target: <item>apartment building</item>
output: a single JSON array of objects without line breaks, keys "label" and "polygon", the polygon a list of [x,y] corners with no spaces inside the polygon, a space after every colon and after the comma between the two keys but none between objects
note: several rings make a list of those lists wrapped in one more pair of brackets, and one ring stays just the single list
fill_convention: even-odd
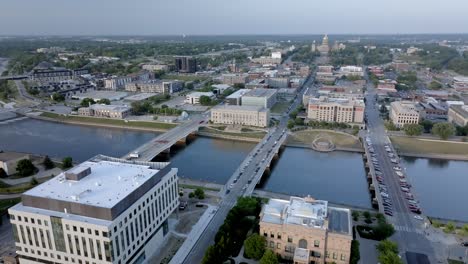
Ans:
[{"label": "apartment building", "polygon": [[283,258],[298,264],[307,264],[311,263],[322,264],[329,263],[344,264],[348,264],[350,259],[351,243],[352,239],[350,210],[348,209],[329,207],[327,201],[319,200],[315,200],[310,197],[301,198],[297,197],[291,197],[290,200],[270,199],[267,204],[263,206],[260,216],[260,235],[264,236],[267,242],[267,248],[278,254]]},{"label": "apartment building", "polygon": [[317,98],[311,98],[308,105],[307,118],[312,120],[319,121],[346,123],[353,125],[358,125],[362,128],[364,121],[364,117],[365,105],[363,100],[353,100],[342,98],[331,98],[324,96]]},{"label": "apartment building", "polygon": [[123,119],[129,115],[131,114],[131,108],[126,106],[120,105],[108,105],[94,104],[88,107],[83,107],[78,109],[78,114],[82,116],[86,116],[101,117],[119,119]]},{"label": "apartment building", "polygon": [[258,88],[256,89],[251,90],[242,96],[242,105],[247,106],[260,106],[266,108],[271,108],[277,101],[277,90],[273,89]]},{"label": "apartment building", "polygon": [[153,71],[168,71],[170,69],[168,65],[164,64],[144,64],[140,67],[144,70]]},{"label": "apartment building", "polygon": [[228,105],[220,105],[211,109],[211,121],[218,124],[241,125],[260,127],[267,127],[269,124],[269,119],[270,111],[264,107],[258,106],[250,106]]},{"label": "apartment building", "polygon": [[453,105],[449,107],[448,116],[448,121],[455,124],[459,126],[464,126],[468,125],[468,106],[464,105]]},{"label": "apartment building", "polygon": [[348,76],[346,77],[355,76],[362,77],[364,76],[364,72],[362,67],[356,66],[343,66],[345,67],[341,67],[338,73],[341,76]]},{"label": "apartment building", "polygon": [[142,162],[112,158],[99,155],[73,168],[22,194],[22,202],[10,208],[9,212],[16,246],[16,252],[19,256],[20,263],[131,263],[141,263],[152,254],[161,243],[168,231],[167,218],[179,206],[177,169],[168,167],[166,163]]},{"label": "apartment building", "polygon": [[104,89],[110,90],[114,90],[114,91],[125,87],[125,84],[128,83],[132,82],[132,77],[128,76],[121,76],[119,77],[115,76],[104,80]]},{"label": "apartment building", "polygon": [[397,101],[390,104],[391,105],[390,114],[390,118],[392,122],[396,127],[401,128],[406,124],[418,124],[420,119],[420,115],[414,103],[409,101]]},{"label": "apartment building", "polygon": [[195,73],[197,70],[197,59],[189,56],[178,56],[176,57],[175,58],[175,69],[177,72],[186,73]]},{"label": "apartment building", "polygon": [[72,79],[74,76],[73,71],[67,69],[61,68],[59,69],[34,69],[30,77],[31,79],[32,80],[44,82],[58,82]]},{"label": "apartment building", "polygon": [[125,91],[135,92],[152,93],[171,94],[182,90],[184,86],[184,82],[175,80],[173,81],[151,80],[147,80],[149,81],[135,82],[125,84]]}]

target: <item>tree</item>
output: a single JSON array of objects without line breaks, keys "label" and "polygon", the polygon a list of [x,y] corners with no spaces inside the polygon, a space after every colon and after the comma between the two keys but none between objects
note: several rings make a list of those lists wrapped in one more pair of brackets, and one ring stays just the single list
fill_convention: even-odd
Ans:
[{"label": "tree", "polygon": [[110,105],[111,103],[111,101],[109,99],[105,98],[101,99],[97,102],[100,104]]},{"label": "tree", "polygon": [[204,106],[207,106],[212,104],[212,99],[208,96],[202,95],[199,100],[200,104]]},{"label": "tree", "polygon": [[295,125],[295,124],[294,120],[288,120],[288,124],[287,125],[288,129],[292,129]]},{"label": "tree", "polygon": [[423,126],[425,134],[426,133],[430,133],[434,124],[432,121],[426,119],[422,121],[421,120],[420,125],[422,125]]},{"label": "tree", "polygon": [[384,124],[385,128],[389,131],[395,131],[399,129],[394,125],[394,123],[392,122],[387,120],[387,121],[384,122]]},{"label": "tree", "polygon": [[351,245],[350,263],[351,264],[356,264],[359,262],[360,258],[359,241],[355,240],[352,240]]},{"label": "tree", "polygon": [[248,258],[252,258],[256,260],[257,260],[261,259],[265,252],[265,245],[266,241],[264,237],[259,235],[255,233],[250,236],[244,241],[244,246],[245,254]]},{"label": "tree", "polygon": [[389,251],[391,252],[398,253],[398,246],[396,243],[386,239],[382,241],[376,246],[378,251],[381,252],[385,252]]},{"label": "tree", "polygon": [[359,219],[360,214],[359,211],[352,211],[352,216],[354,221],[358,221]]},{"label": "tree", "polygon": [[205,194],[203,190],[204,189],[198,188],[196,188],[194,192],[194,196],[201,200],[205,198]]},{"label": "tree", "polygon": [[434,90],[438,90],[442,88],[442,84],[439,82],[435,81],[431,81],[429,85],[429,88]]},{"label": "tree", "polygon": [[80,105],[83,107],[89,107],[89,106],[94,104],[97,103],[93,100],[95,99],[90,98],[85,98],[81,101]]},{"label": "tree", "polygon": [[43,162],[43,164],[46,170],[47,170],[51,169],[55,167],[55,165],[51,160],[49,157],[50,156],[45,156]]},{"label": "tree", "polygon": [[34,174],[37,169],[32,163],[29,159],[21,159],[17,164],[16,171],[17,169],[18,174],[23,177],[29,176],[33,174]]},{"label": "tree", "polygon": [[52,94],[51,99],[57,102],[59,102],[64,101],[65,99],[64,95],[61,94],[56,92],[57,93]]},{"label": "tree", "polygon": [[418,124],[405,124],[403,128],[406,135],[411,136],[418,136],[422,134],[423,130],[423,126],[422,126]]},{"label": "tree", "polygon": [[35,186],[39,183],[35,177],[33,177],[30,182],[31,186]]},{"label": "tree", "polygon": [[432,134],[439,136],[441,139],[445,140],[454,135],[455,134],[455,130],[454,126],[450,123],[445,123],[438,123],[433,126],[432,130]]},{"label": "tree", "polygon": [[447,233],[453,233],[455,231],[455,227],[454,223],[450,221],[450,222],[447,223],[444,229],[444,232]]},{"label": "tree", "polygon": [[62,162],[62,166],[64,169],[71,168],[73,166],[73,162],[71,157],[66,157],[64,158],[63,158]]},{"label": "tree", "polygon": [[278,259],[276,255],[273,251],[267,249],[260,260],[259,264],[277,264],[279,263]]},{"label": "tree", "polygon": [[379,222],[377,226],[373,229],[376,237],[380,240],[385,239],[389,237],[394,234],[395,231],[393,225],[385,222]]},{"label": "tree", "polygon": [[387,240],[382,240],[377,246],[377,248],[380,254],[379,255],[378,259],[381,264],[404,264],[398,255],[398,245],[394,242]]}]

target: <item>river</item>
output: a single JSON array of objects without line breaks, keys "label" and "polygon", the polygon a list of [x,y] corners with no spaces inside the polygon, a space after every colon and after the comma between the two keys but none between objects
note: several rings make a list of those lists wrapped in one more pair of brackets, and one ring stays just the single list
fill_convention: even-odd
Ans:
[{"label": "river", "polygon": [[[310,195],[316,198],[349,205],[370,208],[371,202],[365,176],[361,154],[346,152],[319,153],[308,149],[287,147],[260,188],[264,190],[302,196]],[[76,161],[84,161],[98,154],[120,157],[155,137],[157,133],[56,123],[30,119],[0,125],[0,149],[48,155],[60,158],[70,155]],[[431,216],[468,221],[468,206],[462,204],[466,195],[465,190],[468,183],[468,162],[405,158],[402,165],[406,168],[415,193],[420,200],[424,212]],[[173,166],[179,168],[179,176],[188,178],[224,184],[256,144],[252,143],[199,137],[186,146],[176,150],[170,158]]]},{"label": "river", "polygon": [[464,161],[453,161],[434,159],[418,158],[402,157],[402,165],[406,170],[408,176],[413,186],[413,191],[420,202],[423,212],[429,216],[468,222],[468,205],[463,203],[467,197],[468,175],[468,162]]}]

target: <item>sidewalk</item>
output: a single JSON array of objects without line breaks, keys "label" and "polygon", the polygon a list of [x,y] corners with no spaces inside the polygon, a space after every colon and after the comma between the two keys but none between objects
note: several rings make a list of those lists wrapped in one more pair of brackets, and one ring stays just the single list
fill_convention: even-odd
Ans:
[{"label": "sidewalk", "polygon": [[193,247],[196,243],[203,232],[211,221],[214,215],[213,212],[219,207],[215,206],[208,205],[208,207],[199,220],[192,228],[190,232],[187,236],[187,238],[174,256],[168,264],[177,264],[182,263],[190,252]]}]

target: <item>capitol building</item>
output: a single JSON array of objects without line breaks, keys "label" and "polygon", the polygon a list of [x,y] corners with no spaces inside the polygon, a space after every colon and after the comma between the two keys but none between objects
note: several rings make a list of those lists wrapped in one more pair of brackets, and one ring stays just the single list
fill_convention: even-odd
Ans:
[{"label": "capitol building", "polygon": [[322,44],[317,46],[316,41],[314,40],[311,47],[311,51],[314,52],[320,52],[320,54],[325,55],[327,55],[331,50],[335,51],[336,50],[342,50],[346,48],[346,46],[342,43],[338,43],[336,40],[332,48],[330,48],[328,35],[327,34],[323,37],[322,42]]}]

